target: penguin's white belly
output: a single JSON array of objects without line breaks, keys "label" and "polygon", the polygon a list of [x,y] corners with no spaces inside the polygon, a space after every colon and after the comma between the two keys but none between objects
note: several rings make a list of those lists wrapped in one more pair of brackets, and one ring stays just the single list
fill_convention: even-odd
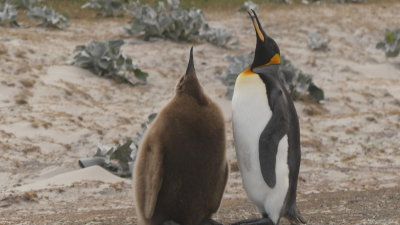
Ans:
[{"label": "penguin's white belly", "polygon": [[272,115],[271,109],[269,108],[266,87],[258,75],[252,75],[250,76],[239,76],[236,82],[232,101],[233,125],[235,144],[239,168],[242,176],[243,184],[249,198],[257,207],[263,213],[267,213],[270,218],[276,223],[280,216],[280,211],[283,205],[287,192],[289,184],[289,171],[287,162],[288,142],[286,135],[280,140],[276,157],[276,185],[271,189],[265,182],[261,172],[259,156],[259,141],[261,133],[265,128]]}]

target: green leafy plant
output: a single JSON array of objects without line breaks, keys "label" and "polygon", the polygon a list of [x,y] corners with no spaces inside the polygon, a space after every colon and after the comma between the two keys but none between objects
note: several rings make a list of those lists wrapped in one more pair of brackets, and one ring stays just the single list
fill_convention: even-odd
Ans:
[{"label": "green leafy plant", "polygon": [[324,38],[318,33],[311,33],[308,37],[308,46],[311,50],[316,51],[321,51],[328,50],[329,39]]},{"label": "green leafy plant", "polygon": [[3,25],[8,23],[11,27],[19,27],[19,25],[17,21],[16,20],[18,14],[15,6],[11,4],[10,5],[7,1],[1,4],[0,2],[0,25]]},{"label": "green leafy plant", "polygon": [[[323,90],[314,84],[312,80],[312,75],[307,74],[293,66],[291,62],[282,55],[281,60],[279,72],[279,76],[284,82],[285,86],[290,94],[294,100],[298,100],[305,96],[309,96],[313,99],[318,102],[324,100],[324,94]],[[227,58],[230,63],[225,73],[225,75],[222,79],[223,83],[227,85],[228,88],[227,93],[227,97],[232,98],[234,85],[236,80],[237,76],[248,67],[252,63],[254,56],[254,52],[247,55],[233,56],[228,56]]]},{"label": "green leafy plant", "polygon": [[324,93],[322,89],[315,85],[313,81],[312,82],[313,75],[305,73],[293,65],[290,60],[286,59],[282,54],[281,59],[281,63],[279,73],[280,78],[283,78],[286,87],[293,99],[296,100],[308,95],[313,99],[318,102],[324,100]]},{"label": "green leafy plant", "polygon": [[385,53],[386,57],[395,57],[399,55],[400,51],[400,29],[394,30],[392,30],[386,29],[384,35],[384,40],[379,42],[376,46],[377,49],[382,49]]},{"label": "green leafy plant", "polygon": [[272,2],[281,3],[292,4],[293,2],[293,0],[266,0],[266,2]]},{"label": "green leafy plant", "polygon": [[254,52],[249,53],[251,54],[245,55],[232,56],[228,55],[226,58],[230,63],[225,72],[225,76],[222,78],[222,82],[227,86],[227,91],[226,96],[231,99],[233,95],[234,87],[237,76],[248,67],[252,63],[254,56]]},{"label": "green leafy plant", "polygon": [[207,24],[205,24],[199,35],[200,39],[205,40],[210,43],[220,47],[225,47],[229,45],[237,45],[240,43],[236,41],[235,42],[232,35],[224,29],[218,28],[212,28]]},{"label": "green leafy plant", "polygon": [[99,12],[99,16],[100,15],[104,17],[111,17],[116,16],[123,11],[124,7],[124,4],[119,0],[89,0],[88,2],[81,6],[81,8],[90,8],[95,10]]},{"label": "green leafy plant", "polygon": [[129,138],[124,141],[123,143],[113,147],[109,147],[99,144],[98,145],[96,153],[91,157],[83,158],[78,161],[79,165],[83,168],[95,165],[98,165],[108,170],[116,175],[123,177],[130,177],[132,174],[133,166],[141,139],[142,139],[145,132],[151,123],[155,118],[157,114],[153,113],[148,116],[147,121],[141,125],[142,129],[138,132],[133,140]]},{"label": "green leafy plant", "polygon": [[135,138],[133,140],[133,149],[130,155],[130,156],[134,162],[135,161],[140,142],[151,123],[153,122],[157,115],[157,113],[152,113],[147,117],[147,121],[141,124],[141,129],[138,133],[137,131]]},{"label": "green leafy plant", "polygon": [[42,20],[41,24],[38,25],[40,26],[54,28],[63,29],[68,27],[68,17],[62,14],[56,12],[52,9],[45,6],[43,7],[34,7],[30,9],[28,13],[28,17],[31,19],[38,20]]},{"label": "green leafy plant", "polygon": [[369,0],[331,0],[332,2],[337,3],[364,3],[368,1]]},{"label": "green leafy plant", "polygon": [[[141,84],[145,84],[147,79],[148,73],[144,72],[132,64],[132,59],[123,55],[120,49],[124,42],[123,40],[119,39],[120,40],[102,41],[91,41],[85,46],[83,45],[77,46],[75,50],[76,54],[72,63],[73,64],[89,70],[98,76],[105,77],[128,83],[135,86]],[[133,74],[134,78],[130,75]]]},{"label": "green leafy plant", "polygon": [[79,165],[83,168],[95,165],[98,165],[108,170],[116,175],[123,177],[128,177],[132,175],[130,170],[129,163],[131,160],[130,155],[132,151],[131,147],[132,141],[131,139],[127,139],[123,144],[112,147],[108,147],[100,144],[98,145],[96,153],[93,157],[83,158],[78,161]]},{"label": "green leafy plant", "polygon": [[147,4],[142,5],[138,2],[133,3],[128,7],[130,13],[134,15],[133,19],[130,21],[131,27],[125,30],[130,34],[143,35],[145,40],[149,40],[151,38],[160,38],[169,39],[175,41],[184,41],[205,40],[213,44],[226,47],[233,40],[233,36],[225,30],[221,29],[210,28],[204,21],[204,17],[203,13],[200,9],[192,8],[187,9],[179,8],[180,3],[179,0],[167,0],[167,4],[160,1],[154,8]]},{"label": "green leafy plant", "polygon": [[364,3],[368,1],[369,0],[264,0],[268,2],[282,3],[291,4],[295,2],[301,2],[302,4],[319,3],[324,2],[341,3]]},{"label": "green leafy plant", "polygon": [[179,1],[168,0],[166,8],[164,2],[158,2],[157,6],[154,8],[147,4],[142,5],[138,2],[132,13],[134,14],[134,18],[130,22],[132,27],[126,31],[129,33],[135,34],[144,32],[145,41],[152,37],[167,38],[175,41],[184,40],[193,40],[195,36],[199,35],[200,29],[204,22],[204,17],[202,11],[199,9],[183,9],[179,8]]},{"label": "green leafy plant", "polygon": [[34,7],[43,2],[45,1],[43,0],[15,0],[13,1],[17,8],[18,9],[28,9],[28,10]]},{"label": "green leafy plant", "polygon": [[245,1],[242,7],[237,10],[240,12],[248,12],[250,10],[258,11],[259,8],[257,4],[251,1]]}]

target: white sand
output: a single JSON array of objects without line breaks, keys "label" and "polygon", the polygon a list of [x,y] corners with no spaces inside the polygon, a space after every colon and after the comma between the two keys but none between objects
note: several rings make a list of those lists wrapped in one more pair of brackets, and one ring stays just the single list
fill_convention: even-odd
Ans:
[{"label": "white sand", "polygon": [[121,182],[128,183],[127,179],[123,179],[110,173],[104,169],[98,166],[93,166],[85,168],[76,170],[70,172],[64,173],[51,177],[47,179],[38,181],[33,183],[17,187],[12,190],[14,190],[23,192],[33,190],[39,190],[55,188],[62,187],[67,187],[72,185],[75,183],[90,181],[97,181],[107,183],[116,183]]}]

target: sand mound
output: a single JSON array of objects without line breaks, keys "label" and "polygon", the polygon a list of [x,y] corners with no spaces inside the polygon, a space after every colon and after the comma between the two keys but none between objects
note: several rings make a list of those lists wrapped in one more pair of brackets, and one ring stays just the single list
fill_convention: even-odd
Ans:
[{"label": "sand mound", "polygon": [[106,183],[115,183],[124,182],[128,183],[128,180],[118,177],[110,173],[104,169],[98,166],[92,166],[86,168],[64,173],[42,180],[29,184],[17,187],[14,190],[22,192],[32,190],[40,190],[44,189],[64,187],[73,185],[75,183],[86,181],[98,181]]}]

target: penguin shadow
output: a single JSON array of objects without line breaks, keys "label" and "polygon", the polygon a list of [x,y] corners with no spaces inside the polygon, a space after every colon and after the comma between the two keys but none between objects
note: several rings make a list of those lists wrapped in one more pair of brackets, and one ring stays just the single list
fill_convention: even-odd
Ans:
[{"label": "penguin shadow", "polygon": [[[207,220],[202,222],[200,225],[225,225],[218,222],[211,219],[207,219]],[[185,224],[180,224],[173,221],[167,221],[162,224],[163,225],[183,225]]]},{"label": "penguin shadow", "polygon": [[259,218],[249,219],[244,220],[228,225],[275,225],[269,218],[265,217],[261,218]]},{"label": "penguin shadow", "polygon": [[[229,225],[274,225],[274,223],[268,218],[263,217],[265,218],[260,218],[248,219],[233,223],[234,224],[226,224]],[[225,225],[223,224],[211,219],[209,219],[199,224],[202,225]],[[183,225],[185,224],[180,224],[173,221],[167,221],[162,224],[163,225]]]}]

